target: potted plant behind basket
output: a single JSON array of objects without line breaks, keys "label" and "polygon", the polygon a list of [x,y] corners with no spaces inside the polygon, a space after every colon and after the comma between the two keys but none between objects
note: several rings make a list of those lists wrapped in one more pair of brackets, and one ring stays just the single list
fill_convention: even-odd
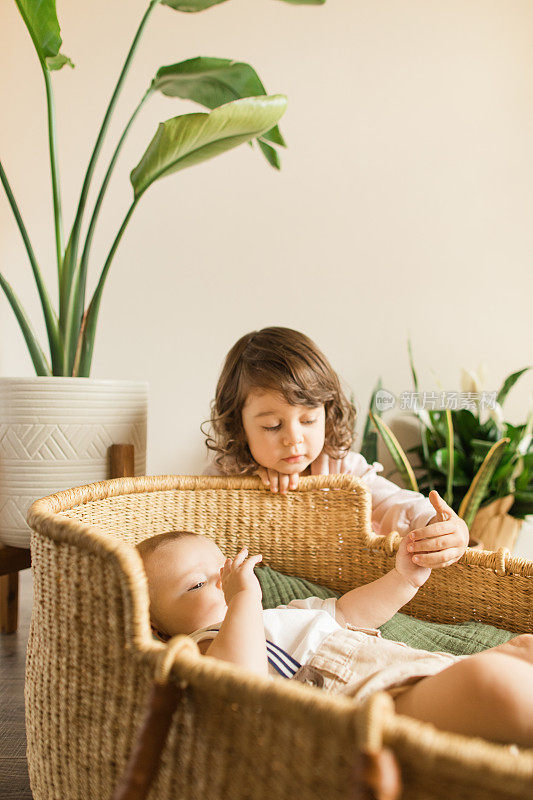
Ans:
[{"label": "potted plant behind basket", "polygon": [[[160,178],[206,160],[245,143],[255,144],[273,168],[281,168],[277,147],[286,145],[277,124],[286,108],[284,95],[268,95],[256,71],[249,65],[224,58],[198,57],[159,68],[128,120],[111,157],[83,236],[89,190],[113,113],[145,27],[159,5],[178,12],[200,12],[227,0],[151,0],[143,15],[110,100],[89,161],[68,239],[64,240],[52,78],[54,71],[75,65],[60,51],[62,43],[54,0],[14,0],[32,39],[43,74],[46,94],[58,286],[58,311],[54,307],[6,172],[0,162],[0,179],[21,235],[37,287],[46,328],[49,354],[42,348],[20,300],[2,273],[0,283],[22,331],[37,376],[33,378],[0,378],[0,541],[15,546],[29,546],[29,531],[24,518],[32,500],[63,488],[107,478],[107,448],[114,442],[135,444],[135,474],[145,473],[147,394],[146,383],[89,379],[96,330],[102,294],[112,261],[133,213],[146,191]],[[186,99],[207,108],[207,112],[182,114],[162,122],[131,175],[133,197],[100,271],[94,292],[87,303],[86,288],[92,241],[106,191],[122,146],[139,112],[157,91],[168,97]],[[322,5],[326,0],[284,0],[295,4]]]},{"label": "potted plant behind basket", "polygon": [[[382,385],[380,380],[372,394],[361,450],[367,460],[376,460],[378,435],[381,437],[396,467],[395,473],[405,487],[428,494],[431,489],[436,489],[467,524],[471,534],[471,544],[478,540],[490,551],[502,546],[512,550],[524,518],[533,512],[533,408],[524,424],[513,425],[504,421],[502,408],[508,392],[530,366],[508,375],[493,401],[491,409],[483,409],[481,385],[475,374],[463,372],[463,395],[470,408],[442,408],[437,410],[420,407],[404,413],[417,420],[420,434],[420,443],[404,451],[396,436],[377,411],[376,401]],[[415,398],[420,392],[409,342],[409,354]],[[419,465],[416,476],[407,454],[413,454]]]}]

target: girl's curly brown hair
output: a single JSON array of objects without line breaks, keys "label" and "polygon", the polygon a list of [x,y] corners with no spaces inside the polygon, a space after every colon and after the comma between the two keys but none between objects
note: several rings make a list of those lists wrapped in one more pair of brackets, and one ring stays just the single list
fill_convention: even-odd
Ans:
[{"label": "girl's curly brown hair", "polygon": [[259,467],[251,454],[246,439],[241,416],[243,406],[250,391],[254,389],[277,391],[291,404],[312,407],[325,405],[325,453],[334,458],[343,458],[353,441],[356,412],[354,406],[345,396],[338,377],[325,356],[307,336],[292,329],[281,327],[270,327],[244,335],[229,351],[217,384],[216,395],[211,405],[211,435],[205,432],[207,448],[215,452],[215,464],[225,474],[251,474]]}]

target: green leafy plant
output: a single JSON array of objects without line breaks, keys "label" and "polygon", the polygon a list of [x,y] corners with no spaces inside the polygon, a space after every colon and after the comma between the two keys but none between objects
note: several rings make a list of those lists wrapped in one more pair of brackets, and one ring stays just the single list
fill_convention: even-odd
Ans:
[{"label": "green leafy plant", "polygon": [[[404,451],[396,438],[376,411],[376,396],[381,386],[381,378],[372,394],[361,452],[376,457],[376,435],[381,436],[396,466],[397,471],[405,487],[426,493],[435,488],[470,527],[479,508],[510,494],[514,499],[510,513],[520,520],[533,512],[533,408],[525,423],[516,426],[503,421],[502,406],[511,388],[530,367],[526,367],[508,376],[497,394],[494,408],[483,420],[479,403],[475,404],[476,412],[467,408],[434,410],[422,408],[404,413],[417,417],[420,424],[421,444]],[[409,355],[414,391],[419,392],[418,381],[409,341]],[[420,465],[416,479],[407,454],[415,455]]]},{"label": "green leafy plant", "polygon": [[[59,307],[56,312],[44,282],[30,239],[5,171],[0,162],[0,178],[23,240],[35,280],[45,321],[50,357],[46,355],[36,336],[32,325],[16,293],[0,272],[0,284],[19,324],[37,375],[49,375],[87,377],[90,371],[102,292],[116,251],[137,204],[152,184],[161,178],[214,157],[244,143],[256,143],[268,162],[276,169],[280,168],[278,148],[286,145],[277,124],[286,109],[286,96],[268,95],[258,75],[250,65],[221,58],[198,57],[160,68],[133,111],[117,143],[97,196],[83,242],[81,234],[93,174],[119,97],[139,43],[149,19],[158,6],[165,6],[175,11],[191,13],[203,11],[228,0],[151,0],[138,27],[102,122],[85,175],[72,227],[65,246],[59,175],[52,79],[53,72],[74,63],[60,51],[62,43],[54,0],[14,0],[32,39],[43,74],[46,94],[58,285]],[[207,108],[208,112],[184,114],[161,123],[140,161],[131,173],[133,198],[102,266],[96,288],[90,300],[86,304],[86,287],[92,241],[106,191],[118,157],[133,122],[150,97],[156,92],[188,100]],[[326,0],[283,0],[296,5],[322,5]]]}]

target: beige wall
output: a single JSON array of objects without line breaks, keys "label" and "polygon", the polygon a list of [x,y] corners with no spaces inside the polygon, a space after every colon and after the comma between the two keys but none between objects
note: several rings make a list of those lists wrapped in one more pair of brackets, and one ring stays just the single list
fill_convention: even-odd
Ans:
[{"label": "beige wall", "polygon": [[[205,454],[198,424],[205,418],[223,357],[237,337],[254,328],[276,323],[303,329],[321,345],[364,408],[378,373],[395,393],[410,388],[405,339],[410,330],[423,389],[435,389],[437,375],[445,389],[459,389],[459,367],[488,363],[490,388],[497,388],[503,375],[532,361],[533,146],[533,7],[529,0],[395,0],[329,0],[324,7],[296,7],[272,0],[234,0],[198,15],[186,15],[158,8],[145,36],[120,105],[121,121],[134,105],[158,66],[201,54],[229,57],[253,63],[270,91],[287,93],[290,106],[281,126],[289,144],[278,175],[248,146],[159,182],[138,207],[114,263],[103,301],[92,376],[146,378],[151,388],[148,470],[155,473],[200,471]],[[69,223],[87,159],[117,74],[146,3],[139,0],[58,0],[65,50],[77,67],[55,75],[64,206]],[[0,100],[1,106],[0,151],[49,283],[55,279],[43,87],[36,59],[12,1],[0,6]],[[142,114],[118,165],[95,244],[91,285],[130,200],[128,175],[161,120],[193,109],[185,103],[156,97]],[[38,306],[27,261],[5,199],[0,197],[0,265],[37,320]],[[0,300],[0,375],[32,374],[32,367],[6,301]],[[528,378],[509,397],[509,418],[524,418],[533,380]],[[113,140],[122,129],[115,120]]]}]

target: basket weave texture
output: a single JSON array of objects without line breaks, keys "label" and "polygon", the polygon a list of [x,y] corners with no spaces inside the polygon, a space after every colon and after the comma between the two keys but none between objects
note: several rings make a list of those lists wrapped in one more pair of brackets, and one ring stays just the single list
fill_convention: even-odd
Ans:
[{"label": "basket weave texture", "polygon": [[[29,513],[34,584],[34,604],[27,655],[26,717],[30,779],[34,800],[108,800],[125,767],[155,674],[165,665],[171,679],[185,689],[173,720],[159,772],[150,794],[150,800],[286,800],[343,800],[354,797],[354,766],[358,748],[392,747],[401,765],[405,799],[525,798],[533,790],[533,752],[446,733],[396,713],[388,694],[375,694],[363,707],[355,707],[352,700],[291,681],[268,681],[228,663],[203,657],[189,637],[175,637],[165,644],[152,640],[149,623],[147,584],[141,560],[132,545],[149,536],[172,529],[188,529],[210,535],[229,557],[245,545],[272,567],[343,592],[377,578],[393,567],[399,535],[377,536],[371,532],[371,496],[362,482],[349,475],[302,478],[298,490],[279,497],[262,489],[259,479],[174,476],[116,479],[62,492],[34,503]],[[468,551],[457,565],[436,572],[403,611],[431,621],[452,622],[474,619],[519,632],[533,632],[533,563],[501,552]]]}]

